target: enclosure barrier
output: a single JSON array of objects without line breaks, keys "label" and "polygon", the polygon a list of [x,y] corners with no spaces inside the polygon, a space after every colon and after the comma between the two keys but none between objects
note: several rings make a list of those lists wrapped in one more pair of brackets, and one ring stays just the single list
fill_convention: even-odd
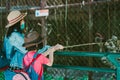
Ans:
[{"label": "enclosure barrier", "polygon": [[[119,53],[109,53],[105,52],[107,53],[101,52],[73,52],[66,51],[62,52],[57,52],[55,53],[58,57],[59,55],[64,56],[79,56],[94,57],[105,57],[109,60],[107,61],[111,61],[109,62],[111,63],[116,67],[112,69],[110,68],[101,68],[89,67],[85,66],[87,67],[78,66],[74,66],[60,65],[55,64],[51,67],[54,68],[60,69],[58,68],[65,69],[79,70],[86,71],[91,71],[100,72],[115,73],[116,75],[116,80],[120,80],[120,65],[119,61],[120,55]],[[79,79],[82,80],[84,79]],[[103,78],[102,80],[104,80]]]}]

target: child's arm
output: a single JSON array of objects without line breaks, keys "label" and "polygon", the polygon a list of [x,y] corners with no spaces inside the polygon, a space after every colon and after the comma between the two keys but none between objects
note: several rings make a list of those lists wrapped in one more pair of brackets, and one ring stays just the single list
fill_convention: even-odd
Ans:
[{"label": "child's arm", "polygon": [[58,44],[54,46],[49,49],[44,53],[42,54],[45,56],[47,56],[49,53],[49,58],[50,62],[46,65],[51,66],[52,66],[54,58],[53,56],[55,51],[61,49],[65,48],[61,45],[59,44]]},{"label": "child's arm", "polygon": [[43,53],[44,56],[46,56],[50,54],[50,53],[54,53],[55,51],[65,48],[61,45],[59,44],[55,44],[57,45],[53,46]]}]

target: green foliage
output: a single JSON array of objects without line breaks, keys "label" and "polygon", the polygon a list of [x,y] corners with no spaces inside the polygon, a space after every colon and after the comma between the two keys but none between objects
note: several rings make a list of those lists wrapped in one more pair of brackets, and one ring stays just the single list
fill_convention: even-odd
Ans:
[{"label": "green foliage", "polygon": [[0,80],[5,80],[4,77],[4,76],[3,72],[0,72]]}]

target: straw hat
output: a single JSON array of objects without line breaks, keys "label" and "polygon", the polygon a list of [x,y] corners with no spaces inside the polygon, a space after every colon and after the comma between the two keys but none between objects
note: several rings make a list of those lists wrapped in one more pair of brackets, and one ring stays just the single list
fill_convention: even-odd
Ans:
[{"label": "straw hat", "polygon": [[26,35],[24,39],[25,43],[23,45],[24,47],[28,47],[36,45],[42,43],[43,40],[42,39],[39,33],[35,31],[31,31],[33,32],[30,32]]},{"label": "straw hat", "polygon": [[20,11],[16,10],[15,11],[11,11],[8,15],[7,17],[8,23],[6,26],[6,28],[8,28],[15,24],[24,18],[27,14],[28,13],[21,13]]}]

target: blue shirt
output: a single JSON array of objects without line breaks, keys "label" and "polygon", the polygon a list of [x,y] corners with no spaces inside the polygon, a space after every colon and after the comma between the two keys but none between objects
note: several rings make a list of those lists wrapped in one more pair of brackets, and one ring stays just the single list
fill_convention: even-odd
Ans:
[{"label": "blue shirt", "polygon": [[5,36],[4,44],[6,51],[6,55],[9,60],[10,58],[10,66],[14,67],[18,67],[23,68],[22,65],[22,60],[24,56],[27,51],[25,48],[25,47],[22,46],[24,42],[24,35],[18,32],[13,32],[9,38],[6,38]]}]

